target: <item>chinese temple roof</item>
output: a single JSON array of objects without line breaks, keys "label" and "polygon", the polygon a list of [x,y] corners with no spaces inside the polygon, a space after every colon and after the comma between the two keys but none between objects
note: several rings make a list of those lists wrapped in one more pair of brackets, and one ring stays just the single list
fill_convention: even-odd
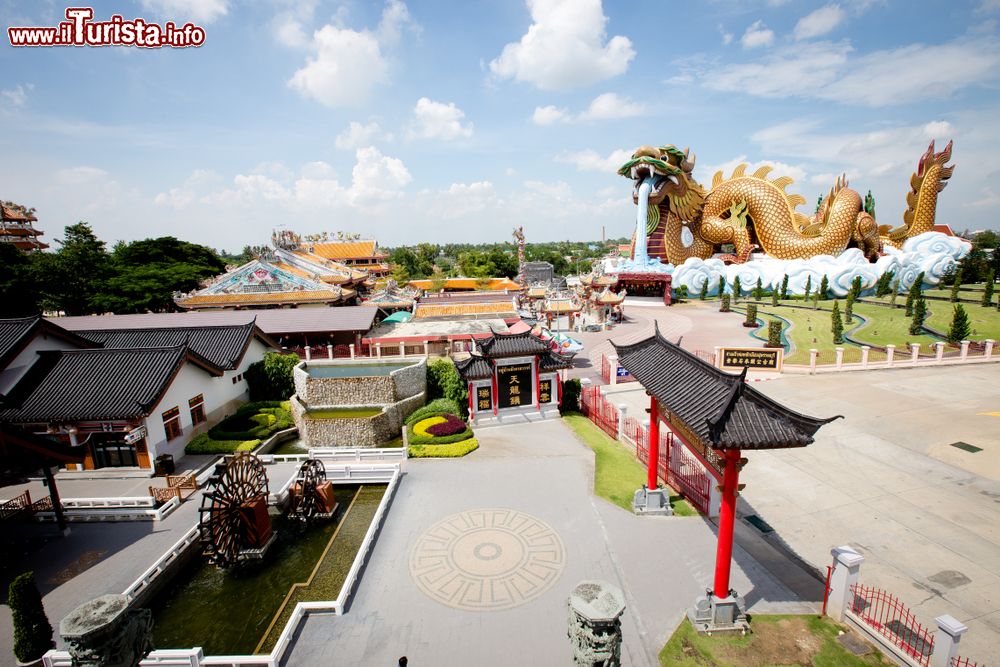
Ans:
[{"label": "chinese temple roof", "polygon": [[172,347],[182,345],[187,346],[194,354],[221,371],[236,369],[255,334],[269,347],[278,347],[258,330],[253,320],[246,324],[238,325],[163,328],[147,328],[92,330],[81,333],[83,337],[96,342],[108,349],[136,349]]},{"label": "chinese temple roof", "polygon": [[611,291],[610,288],[606,288],[598,294],[592,295],[592,298],[596,303],[604,305],[616,305],[622,303],[626,295],[625,289],[617,293]]},{"label": "chinese temple roof", "polygon": [[[336,260],[374,258],[382,259],[386,256],[378,251],[377,242],[372,239],[362,240],[319,242],[306,246],[315,254],[325,259]],[[372,263],[378,263],[374,259]]]},{"label": "chinese temple roof", "polygon": [[411,280],[408,284],[412,287],[423,290],[441,289],[446,290],[464,290],[471,291],[476,290],[503,291],[520,291],[523,287],[518,283],[508,278],[491,278],[483,280],[475,278],[448,278],[443,281],[439,288],[434,285],[435,281],[430,279]]},{"label": "chinese temple roof", "polygon": [[5,400],[5,409],[0,410],[0,421],[20,423],[38,423],[69,420],[78,421],[132,419],[147,415],[163,395],[177,371],[185,361],[199,362],[184,345],[169,348],[147,349],[48,351],[40,352],[38,360],[12,390]]},{"label": "chinese temple roof", "polygon": [[571,299],[567,298],[551,298],[544,302],[541,309],[543,312],[556,313],[565,313],[574,312],[580,310],[580,306]]},{"label": "chinese temple roof", "polygon": [[533,298],[544,298],[547,293],[547,288],[544,286],[531,286],[527,291],[526,296]]},{"label": "chinese temple roof", "polygon": [[530,356],[551,351],[548,344],[528,331],[516,334],[510,333],[502,334],[494,332],[492,336],[479,342],[478,347],[483,357],[492,358],[518,356]]},{"label": "chinese temple roof", "polygon": [[381,290],[374,292],[365,299],[364,303],[381,307],[394,308],[408,308],[412,307],[417,297],[417,291],[410,288],[400,288],[395,280],[389,279]]},{"label": "chinese temple roof", "polygon": [[676,418],[705,445],[714,449],[769,449],[807,446],[817,430],[837,417],[822,419],[795,412],[761,393],[745,382],[745,374],[733,375],[718,369],[663,337],[657,327],[653,336],[629,345],[613,345],[619,357],[619,363],[664,406],[666,419]]},{"label": "chinese temple roof", "polygon": [[71,343],[78,347],[95,347],[96,344],[62,328],[38,316],[21,318],[0,319],[0,371],[22,351],[36,333],[55,336]]},{"label": "chinese temple roof", "polygon": [[483,318],[494,319],[505,316],[514,317],[516,313],[512,300],[508,298],[501,301],[483,302],[429,303],[418,302],[414,314],[414,319],[422,319],[446,317],[452,318],[457,317]]},{"label": "chinese temple roof", "polygon": [[615,284],[618,280],[616,276],[607,274],[589,274],[580,278],[581,284],[594,287],[608,287]]},{"label": "chinese temple roof", "polygon": [[[455,362],[456,368],[463,379],[467,381],[491,378],[493,373],[493,365],[488,357],[481,354],[473,354],[467,359]],[[571,358],[557,353],[546,347],[545,351],[539,354],[539,367],[541,372],[549,372],[573,367]]]},{"label": "chinese temple roof", "polygon": [[48,248],[48,244],[40,241],[37,237],[44,235],[42,231],[35,228],[32,224],[37,221],[32,209],[12,202],[5,201],[0,203],[0,242],[9,243],[22,250],[37,250]]}]

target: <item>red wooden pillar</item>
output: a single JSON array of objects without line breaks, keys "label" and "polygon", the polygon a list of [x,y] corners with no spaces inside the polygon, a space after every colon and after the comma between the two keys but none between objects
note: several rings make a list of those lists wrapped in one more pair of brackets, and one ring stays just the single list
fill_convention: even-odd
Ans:
[{"label": "red wooden pillar", "polygon": [[540,397],[540,363],[539,356],[535,354],[534,363],[534,371],[536,407],[539,411],[541,410]]},{"label": "red wooden pillar", "polygon": [[498,409],[498,398],[497,394],[498,392],[497,371],[495,363],[492,366],[492,374],[491,378],[492,388],[491,395],[493,413],[496,417]]},{"label": "red wooden pillar", "polygon": [[474,388],[472,382],[468,382],[468,406],[470,417],[474,415],[475,411],[474,408],[478,407],[475,401],[474,392]]},{"label": "red wooden pillar", "polygon": [[729,590],[735,515],[736,515],[736,500],[738,485],[740,449],[725,451],[725,464],[719,521],[716,567],[714,586],[714,595],[718,598],[725,598],[729,596]]},{"label": "red wooden pillar", "polygon": [[650,420],[648,450],[648,469],[647,490],[653,490],[658,488],[658,474],[657,469],[659,454],[659,424],[658,403],[656,397],[651,395],[650,398]]}]

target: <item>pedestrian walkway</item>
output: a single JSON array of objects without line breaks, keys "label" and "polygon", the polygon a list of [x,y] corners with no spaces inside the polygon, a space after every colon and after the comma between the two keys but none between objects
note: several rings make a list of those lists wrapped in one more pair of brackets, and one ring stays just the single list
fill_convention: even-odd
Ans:
[{"label": "pedestrian walkway", "polygon": [[[625,590],[623,664],[650,666],[692,602],[711,584],[715,554],[714,525],[699,517],[637,517],[593,495],[593,454],[559,419],[547,422],[484,428],[477,432],[481,449],[459,460],[411,460],[402,480],[348,612],[344,616],[318,615],[307,617],[285,663],[289,665],[336,664],[392,664],[401,655],[408,655],[412,664],[449,665],[567,664],[572,660],[566,625],[566,600],[573,587],[583,579],[603,579]],[[751,611],[783,613],[814,611],[817,604],[801,600],[737,545],[732,583],[749,601]],[[518,544],[515,535],[530,536]],[[476,577],[490,585],[477,587]]]}]

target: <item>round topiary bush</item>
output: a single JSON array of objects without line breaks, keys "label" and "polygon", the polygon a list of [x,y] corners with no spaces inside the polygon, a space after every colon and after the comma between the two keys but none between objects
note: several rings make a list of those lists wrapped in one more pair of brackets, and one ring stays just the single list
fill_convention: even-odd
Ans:
[{"label": "round topiary bush", "polygon": [[36,586],[32,572],[26,572],[15,578],[9,586],[7,602],[11,611],[14,639],[14,652],[18,660],[25,663],[40,659],[54,644],[52,640],[53,630],[45,614],[41,596]]}]

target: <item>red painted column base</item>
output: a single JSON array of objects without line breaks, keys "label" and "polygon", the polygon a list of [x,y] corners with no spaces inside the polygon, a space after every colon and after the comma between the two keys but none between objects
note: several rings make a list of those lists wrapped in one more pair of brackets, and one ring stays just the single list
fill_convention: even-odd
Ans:
[{"label": "red painted column base", "polygon": [[740,450],[726,450],[725,455],[725,465],[720,508],[716,565],[714,584],[714,594],[716,598],[725,598],[729,596],[730,586],[730,578],[736,509],[736,497],[738,486]]}]

